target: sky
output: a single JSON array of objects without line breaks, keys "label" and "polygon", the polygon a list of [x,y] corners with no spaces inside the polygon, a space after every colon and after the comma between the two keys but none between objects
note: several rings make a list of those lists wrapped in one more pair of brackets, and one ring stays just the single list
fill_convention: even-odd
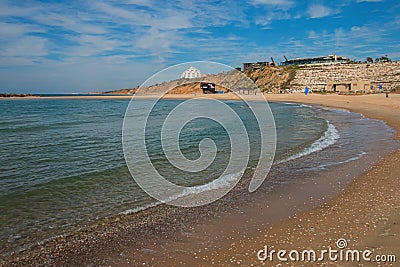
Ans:
[{"label": "sky", "polygon": [[261,0],[235,1],[175,0],[171,1],[141,0],[68,1],[64,0],[44,1],[16,1],[0,0],[0,93],[80,93],[137,87],[151,76],[167,67],[189,61],[214,61],[234,67],[242,66],[242,62],[271,61],[271,55],[277,63],[287,58],[323,56],[335,54],[363,61],[368,57],[376,58],[386,55],[393,60],[400,60],[400,3],[396,0],[338,0],[334,1],[314,0],[303,1],[291,0]]}]

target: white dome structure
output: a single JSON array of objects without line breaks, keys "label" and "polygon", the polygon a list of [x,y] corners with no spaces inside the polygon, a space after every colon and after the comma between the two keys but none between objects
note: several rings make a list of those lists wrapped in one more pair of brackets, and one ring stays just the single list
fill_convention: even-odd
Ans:
[{"label": "white dome structure", "polygon": [[182,73],[181,78],[191,79],[192,78],[201,78],[201,72],[197,69],[191,66],[191,67],[187,69],[187,70]]}]

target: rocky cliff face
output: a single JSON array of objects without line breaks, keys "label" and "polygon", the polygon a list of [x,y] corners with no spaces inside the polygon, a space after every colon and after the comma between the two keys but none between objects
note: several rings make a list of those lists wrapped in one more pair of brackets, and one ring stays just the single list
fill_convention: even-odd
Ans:
[{"label": "rocky cliff face", "polygon": [[264,92],[280,93],[290,89],[290,85],[291,81],[295,78],[296,73],[296,69],[292,67],[266,67],[254,71],[250,71],[246,73],[254,82],[261,91]]}]

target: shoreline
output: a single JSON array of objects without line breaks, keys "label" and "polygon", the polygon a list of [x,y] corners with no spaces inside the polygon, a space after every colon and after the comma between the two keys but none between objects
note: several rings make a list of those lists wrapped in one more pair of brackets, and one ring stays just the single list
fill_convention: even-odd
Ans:
[{"label": "shoreline", "polygon": [[[160,94],[154,94],[116,95],[110,94],[108,95],[76,95],[78,96],[73,95],[51,96],[36,96],[14,97],[0,97],[0,100],[56,100],[73,99],[77,100],[81,99],[96,100],[102,99],[106,100],[111,99],[130,99],[134,98],[139,99],[155,99],[160,97]],[[236,94],[232,93],[226,93],[224,94],[169,94],[163,95],[163,99],[179,100],[186,99],[193,99],[191,98],[201,99],[210,98],[224,100],[239,100],[239,98]],[[259,95],[239,95],[250,99],[262,99],[262,97],[259,93]]]},{"label": "shoreline", "polygon": [[[333,93],[329,94],[319,94],[313,93],[306,95],[303,93],[275,94],[256,94],[258,95],[248,94],[225,93],[223,94],[167,94],[162,96],[162,99],[174,100],[197,99],[205,99],[209,98],[223,100],[238,100],[242,99],[250,101],[258,101],[262,100],[282,102],[292,102],[308,104],[315,104],[334,108],[338,103],[341,109],[342,108],[350,110],[351,106],[342,105],[344,102],[348,102],[354,98],[363,98],[367,99],[378,98],[385,98],[385,93],[378,93],[359,95],[341,95]],[[116,95],[111,94],[107,95],[80,95],[76,96],[72,95],[52,96],[36,96],[14,97],[0,97],[0,101],[3,100],[58,100],[72,99],[70,100],[89,99],[97,100],[102,99],[106,100],[109,99],[130,99],[134,98],[139,99],[155,99],[160,97],[160,94],[154,94]],[[393,98],[397,100],[400,95],[399,93],[390,93],[389,101]],[[396,105],[396,108],[400,108],[400,104],[391,103]],[[366,104],[375,104],[372,102],[367,100]],[[328,100],[329,104],[323,104]],[[331,101],[335,98],[334,103]]]},{"label": "shoreline", "polygon": [[[239,228],[232,230],[238,232],[232,232],[236,239],[243,239],[239,247],[237,242],[233,244],[229,243],[232,242],[228,240],[220,241],[226,245],[222,251],[220,249],[218,252],[209,250],[207,251],[196,252],[195,256],[192,254],[178,253],[179,258],[170,259],[166,259],[166,263],[171,264],[186,263],[211,265],[211,259],[218,265],[232,265],[232,256],[235,255],[235,263],[239,262],[247,266],[251,264],[260,264],[256,260],[254,249],[260,249],[265,244],[275,244],[279,248],[285,249],[288,248],[287,244],[290,243],[297,245],[301,247],[303,243],[306,248],[308,243],[308,237],[304,237],[304,240],[297,240],[297,242],[289,241],[290,238],[298,239],[299,236],[305,236],[303,232],[307,232],[307,222],[314,226],[313,227],[314,231],[310,232],[311,237],[315,239],[315,234],[317,234],[315,225],[321,224],[321,220],[323,219],[321,214],[326,214],[326,206],[337,208],[342,206],[341,202],[339,201],[344,195],[346,198],[346,194],[350,194],[352,190],[356,193],[360,193],[359,188],[353,189],[354,185],[359,183],[363,184],[363,179],[364,173],[348,186],[345,192],[337,197],[334,197],[326,203],[324,199],[321,199],[320,203],[309,203],[308,209],[311,209],[305,212],[301,210],[299,215],[288,219],[284,219],[283,222],[273,222],[271,230],[269,224],[264,225],[260,225],[259,229],[252,229],[254,230],[251,234],[251,236],[245,236],[241,238],[242,233]],[[355,109],[352,111],[364,114],[369,117],[372,117],[365,113],[360,111],[360,109],[370,108],[363,106],[364,104],[360,103],[360,107],[354,107],[354,103],[349,101],[349,98],[353,99],[356,96],[321,96],[317,95],[313,96],[292,95],[289,100],[288,95],[279,95],[270,97],[270,95],[266,95],[267,100],[272,101],[295,102],[299,102],[309,104],[316,104],[324,106],[332,106],[336,103],[340,107],[334,106],[338,108],[351,109],[345,107],[350,106]],[[208,222],[208,226],[214,227],[213,231],[216,233],[225,225],[220,222],[229,222],[229,218],[233,218],[226,212],[230,210],[228,208],[227,210],[217,205],[215,205],[211,208],[218,211],[217,218],[211,218]],[[102,255],[97,255],[97,257],[103,257],[108,259],[107,263],[118,266],[122,264],[115,259],[120,251],[107,250],[111,254],[106,256]],[[86,242],[83,244],[88,245],[93,244],[96,238],[103,236],[98,231],[105,230],[101,228],[96,229],[92,229],[97,234],[91,235],[94,233],[88,233],[85,237]],[[394,112],[394,116],[391,116],[388,123],[391,127],[397,130],[397,139],[399,139],[399,125],[398,114]],[[151,248],[147,248],[147,250],[136,251],[136,253],[144,254],[143,258],[151,260],[151,258],[157,257],[152,254],[153,253]],[[164,245],[168,244],[174,246],[170,243],[182,244],[183,240],[174,240],[175,237],[168,234],[163,241],[168,241]],[[380,107],[384,107],[385,110],[378,114],[374,114],[377,112],[370,111],[374,116],[378,115],[378,117],[383,116],[387,113],[387,109],[391,109],[390,105],[384,105],[388,103],[383,102]],[[122,229],[117,227],[118,222],[115,222],[113,228],[109,231],[116,231],[120,230],[122,234],[123,233],[129,233],[130,230]],[[125,227],[127,223],[135,217],[133,216],[127,216],[126,220],[122,219],[120,227]],[[165,213],[171,212],[175,213],[179,216],[179,210],[174,208],[163,208]],[[281,243],[284,245],[279,247],[279,243],[271,243],[276,241],[276,237],[285,237],[285,243]],[[321,233],[327,233],[331,229],[333,229],[331,225],[325,225],[325,228],[321,229]],[[394,155],[398,159],[399,154],[399,150],[398,150],[387,157],[387,158],[392,159]],[[376,101],[370,97],[364,100],[367,104],[371,105],[371,101],[376,103]],[[247,209],[246,211],[250,215],[259,211],[256,209]],[[382,165],[382,161],[373,167],[368,170],[367,173],[371,172],[376,167]],[[183,244],[190,247],[197,240],[193,240]],[[67,246],[65,245],[67,244],[60,242],[54,244],[62,248]],[[119,242],[123,243],[128,241],[126,237],[119,237],[122,239]],[[242,212],[243,207],[239,206],[240,207],[233,207],[233,209],[239,209],[238,213]],[[83,255],[89,256],[89,254],[85,254],[85,248],[80,248]],[[345,212],[338,212],[337,215],[340,219],[344,213]],[[65,257],[67,254],[64,253],[73,253],[70,251],[66,250],[60,250],[63,251]],[[131,254],[133,253],[132,248],[134,252],[134,247],[128,245],[126,246],[131,249]],[[198,222],[203,222],[205,218],[197,218]],[[299,228],[298,231],[301,231],[301,234],[295,234],[296,228]],[[393,188],[396,181],[392,180],[391,187]],[[318,223],[312,220],[314,217],[319,219]],[[399,104],[399,99],[396,95],[397,100],[396,101],[395,106]],[[383,163],[395,162],[397,161],[388,160]],[[395,222],[397,218],[389,218],[388,216],[388,221],[393,219]],[[79,260],[79,256],[74,255],[75,260]],[[384,101],[388,101],[386,100],[383,95],[377,95],[384,99]],[[150,209],[146,212],[151,214],[152,209]],[[330,243],[324,243],[320,245],[330,245]],[[123,253],[129,253],[129,249],[126,251],[121,252]],[[152,224],[149,222],[142,222],[145,224]],[[190,230],[184,226],[183,230]],[[287,234],[289,231],[291,234],[288,238]],[[95,260],[96,264],[100,264],[101,262],[96,261]],[[188,231],[186,234],[191,235],[190,231]],[[373,234],[368,236],[373,239]],[[394,172],[394,174],[399,174],[400,172]],[[328,235],[324,234],[326,235],[321,238],[323,239]],[[334,224],[336,222],[331,218]],[[214,223],[218,222],[219,226]],[[382,227],[380,224],[377,228]],[[320,103],[323,99],[324,103]],[[168,222],[164,222],[164,223],[168,225]],[[170,242],[168,238],[172,238]],[[374,192],[369,192],[373,195]],[[150,239],[153,236],[149,235]],[[150,244],[146,244],[145,249],[148,245]],[[317,245],[316,249],[320,248]],[[80,261],[75,261],[76,264]],[[313,207],[318,206],[317,209]],[[299,225],[302,227],[295,227]],[[127,256],[128,259],[132,257]],[[397,166],[399,166],[400,164],[397,163]],[[308,220],[312,217],[311,221]],[[118,233],[113,233],[116,234],[118,237]],[[34,256],[30,259],[33,260]],[[360,192],[366,192],[364,190]],[[181,231],[182,229],[176,229]],[[102,241],[108,241],[106,239]],[[397,111],[398,113],[398,109],[394,111]],[[285,228],[287,232],[285,233]],[[106,243],[101,243],[104,245]],[[396,167],[396,164],[393,165]],[[199,217],[199,214],[196,215]],[[157,218],[154,219],[157,221]],[[397,171],[399,171],[398,167]],[[289,199],[286,201],[290,201]],[[350,204],[350,208],[352,208]],[[202,240],[203,242],[206,240]],[[336,240],[332,240],[333,242]],[[84,260],[88,260],[87,258]],[[2,264],[0,261],[0,265]],[[192,247],[195,248],[196,246]],[[125,263],[129,264],[128,262]]]}]

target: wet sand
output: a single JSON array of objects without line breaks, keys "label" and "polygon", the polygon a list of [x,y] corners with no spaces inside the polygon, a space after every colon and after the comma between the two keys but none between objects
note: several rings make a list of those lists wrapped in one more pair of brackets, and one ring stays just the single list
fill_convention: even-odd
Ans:
[{"label": "wet sand", "polygon": [[[380,253],[395,254],[400,252],[400,192],[400,151],[396,151],[371,168],[353,182],[351,178],[343,180],[353,167],[350,163],[337,172],[325,173],[323,177],[317,177],[308,180],[307,184],[295,184],[275,190],[269,194],[262,190],[253,195],[234,192],[228,196],[228,200],[215,202],[209,206],[191,209],[183,209],[166,206],[157,206],[157,212],[153,209],[149,209],[139,215],[135,214],[117,217],[93,226],[73,235],[56,239],[5,259],[0,265],[47,265],[84,266],[88,265],[135,266],[141,265],[172,266],[186,265],[197,266],[233,266],[237,265],[250,266],[262,265],[255,254],[266,245],[272,246],[276,249],[299,249],[306,248],[321,249],[330,246],[335,247],[335,243],[338,238],[346,238],[351,248],[356,247],[362,249],[370,248]],[[266,95],[267,100],[309,103],[343,108],[362,113],[369,117],[384,120],[392,127],[400,131],[400,95],[390,95],[387,100],[383,95],[359,96],[329,96],[311,95],[305,96],[300,95]],[[279,262],[270,263],[266,260],[265,265],[270,266]],[[246,205],[246,200],[251,201],[251,205]],[[297,262],[295,266],[303,266]]]}]

